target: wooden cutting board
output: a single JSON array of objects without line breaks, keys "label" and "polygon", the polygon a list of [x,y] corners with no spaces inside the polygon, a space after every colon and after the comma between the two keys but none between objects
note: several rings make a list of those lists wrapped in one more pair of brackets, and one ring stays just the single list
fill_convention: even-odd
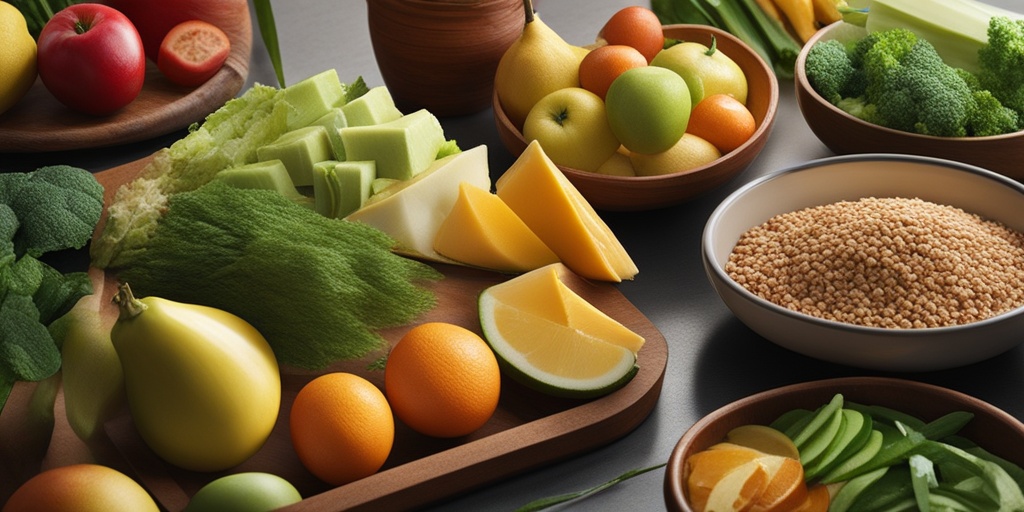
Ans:
[{"label": "wooden cutting board", "polygon": [[24,98],[0,116],[0,152],[23,153],[48,152],[112,146],[150,139],[186,128],[193,123],[200,121],[238,93],[247,80],[252,46],[251,18],[247,15],[242,18],[242,26],[226,31],[231,42],[231,50],[228,58],[221,70],[203,85],[195,88],[178,86],[165,79],[153,62],[148,60],[144,84],[141,94],[128,105],[112,115],[99,117],[78,113],[68,108],[55,99],[38,78]]},{"label": "wooden cutting board", "polygon": [[[474,434],[458,439],[436,439],[423,436],[396,422],[395,448],[380,473],[334,489],[305,470],[291,447],[287,420],[291,403],[301,387],[319,374],[334,371],[358,373],[383,388],[383,371],[367,371],[367,364],[378,355],[359,361],[340,362],[319,373],[282,368],[282,406],[278,421],[267,444],[249,460],[225,473],[199,473],[180,470],[160,460],[141,440],[127,412],[107,424],[109,439],[136,477],[168,511],[181,510],[200,486],[224,474],[246,471],[262,471],[278,474],[294,484],[305,499],[292,510],[330,511],[339,510],[392,510],[416,508],[603,445],[628,434],[650,414],[660,395],[668,354],[666,340],[650,321],[629,302],[612,283],[591,282],[578,277],[565,283],[587,300],[646,339],[638,359],[640,369],[634,379],[622,389],[596,400],[553,399],[504,378],[499,406],[491,420]],[[443,321],[460,325],[481,334],[475,299],[484,288],[508,279],[506,275],[463,267],[438,264],[445,278],[430,285],[438,297],[438,305],[416,322]],[[106,203],[110,202],[117,187],[135,177],[150,159],[144,159],[96,175],[106,189]],[[115,276],[93,271],[98,293],[112,297],[118,284]],[[408,330],[409,326],[382,332],[392,346]],[[116,316],[116,308],[111,304],[104,313]]]}]

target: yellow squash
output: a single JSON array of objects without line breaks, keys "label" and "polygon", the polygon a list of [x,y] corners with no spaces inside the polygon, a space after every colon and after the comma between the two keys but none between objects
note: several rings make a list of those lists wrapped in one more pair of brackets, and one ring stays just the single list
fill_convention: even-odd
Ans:
[{"label": "yellow squash", "polygon": [[197,471],[217,471],[232,467],[244,461],[259,450],[269,436],[276,422],[280,405],[281,388],[279,368],[272,350],[262,335],[246,321],[226,311],[203,306],[176,302],[156,297],[134,298],[128,285],[123,284],[114,300],[121,310],[112,330],[111,339],[121,361],[130,411],[141,437],[160,457],[181,468]]}]

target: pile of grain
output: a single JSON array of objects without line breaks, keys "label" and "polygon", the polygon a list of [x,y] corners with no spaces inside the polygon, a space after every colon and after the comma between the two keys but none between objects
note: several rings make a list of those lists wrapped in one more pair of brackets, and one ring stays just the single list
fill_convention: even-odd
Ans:
[{"label": "pile of grain", "polygon": [[811,316],[858,325],[888,328],[928,328],[966,324],[994,316],[1024,305],[1024,234],[958,209],[917,199],[895,198],[867,198],[856,201],[845,201],[779,215],[742,235],[725,266],[730,277],[753,293],[776,304]]}]

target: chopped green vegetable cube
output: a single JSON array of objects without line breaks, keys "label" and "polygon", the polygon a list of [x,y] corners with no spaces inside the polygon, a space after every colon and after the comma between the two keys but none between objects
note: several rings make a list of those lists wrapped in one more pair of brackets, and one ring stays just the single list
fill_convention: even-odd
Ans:
[{"label": "chopped green vegetable cube", "polygon": [[335,69],[329,69],[291,85],[284,89],[284,100],[294,108],[288,115],[288,129],[294,129],[307,126],[322,116],[344,99],[345,95],[345,89],[341,82]]},{"label": "chopped green vegetable cube", "polygon": [[364,126],[375,125],[390,122],[402,117],[402,113],[396,107],[388,89],[384,86],[379,86],[370,89],[367,93],[349,102],[341,107],[346,117],[349,126]]},{"label": "chopped green vegetable cube", "polygon": [[374,160],[376,164],[378,177],[402,180],[408,179],[423,171],[436,159],[439,149],[445,142],[443,130],[435,116],[424,108],[393,121],[378,125],[341,128],[340,132],[349,161]]},{"label": "chopped green vegetable cube", "polygon": [[308,126],[285,133],[272,143],[257,149],[257,161],[280,160],[285,165],[295,186],[309,186],[313,184],[312,174],[314,163],[332,159],[333,155],[329,139],[326,130],[323,126]]}]

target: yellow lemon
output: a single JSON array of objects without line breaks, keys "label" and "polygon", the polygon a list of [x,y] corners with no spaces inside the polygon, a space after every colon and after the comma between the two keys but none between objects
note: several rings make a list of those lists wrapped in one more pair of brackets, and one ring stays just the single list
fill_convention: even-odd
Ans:
[{"label": "yellow lemon", "polygon": [[35,81],[37,75],[36,62],[36,42],[29,32],[23,15],[11,4],[0,1],[0,34],[4,34],[5,43],[0,46],[0,114],[6,111],[24,96]]},{"label": "yellow lemon", "polygon": [[667,150],[660,153],[651,154],[631,153],[630,158],[637,176],[648,176],[673,173],[693,169],[710,163],[721,157],[721,152],[711,143],[699,137],[689,133],[685,133],[676,144]]}]

